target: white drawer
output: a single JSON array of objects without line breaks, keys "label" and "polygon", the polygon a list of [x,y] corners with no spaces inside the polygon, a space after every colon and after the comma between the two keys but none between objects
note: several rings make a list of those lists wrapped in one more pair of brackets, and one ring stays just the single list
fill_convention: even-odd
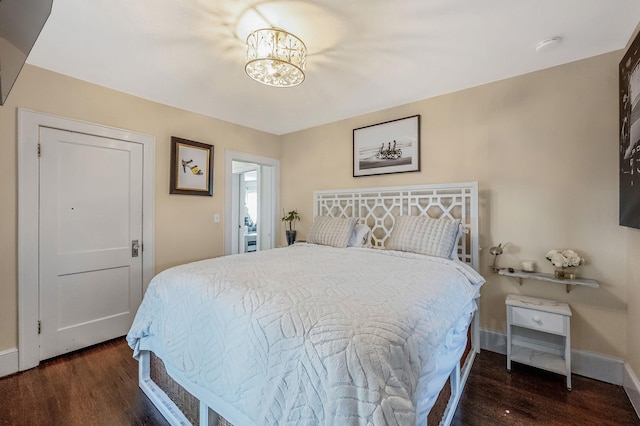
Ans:
[{"label": "white drawer", "polygon": [[512,313],[512,324],[515,325],[537,330],[564,335],[566,334],[564,324],[564,316],[559,314],[528,309],[519,307],[511,307]]}]

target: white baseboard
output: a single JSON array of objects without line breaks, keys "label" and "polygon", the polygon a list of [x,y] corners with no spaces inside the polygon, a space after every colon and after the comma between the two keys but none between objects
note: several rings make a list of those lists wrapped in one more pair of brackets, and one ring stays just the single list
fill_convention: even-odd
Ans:
[{"label": "white baseboard", "polygon": [[[625,378],[625,362],[621,359],[583,350],[572,349],[571,356],[572,373],[609,383],[622,386]],[[496,331],[480,329],[481,336],[480,339],[482,349],[506,355],[506,333]]]},{"label": "white baseboard", "polygon": [[501,354],[506,356],[506,334],[496,331],[481,329],[480,332],[480,344],[482,350],[487,350]]},{"label": "white baseboard", "polygon": [[628,363],[625,362],[623,386],[635,410],[640,418],[640,382]]},{"label": "white baseboard", "polygon": [[19,366],[18,356],[18,352],[17,348],[13,348],[5,351],[0,351],[0,377],[2,377],[18,372]]},{"label": "white baseboard", "polygon": [[622,386],[624,375],[624,367],[625,361],[621,359],[587,351],[572,349],[572,373],[617,385]]}]

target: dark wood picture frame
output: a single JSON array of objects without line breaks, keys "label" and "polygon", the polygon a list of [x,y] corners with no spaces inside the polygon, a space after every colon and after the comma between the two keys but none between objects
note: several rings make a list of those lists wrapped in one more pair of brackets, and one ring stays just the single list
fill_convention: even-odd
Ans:
[{"label": "dark wood picture frame", "polygon": [[211,145],[193,141],[177,137],[171,137],[171,161],[170,184],[170,194],[198,195],[205,196],[213,196],[213,171],[214,147]]},{"label": "dark wood picture frame", "polygon": [[411,116],[363,127],[353,130],[353,177],[420,171],[420,128],[421,115]]},{"label": "dark wood picture frame", "polygon": [[619,225],[640,229],[640,175],[638,171],[640,167],[640,34],[637,34],[630,47],[619,64],[619,111],[620,115],[619,138]]}]

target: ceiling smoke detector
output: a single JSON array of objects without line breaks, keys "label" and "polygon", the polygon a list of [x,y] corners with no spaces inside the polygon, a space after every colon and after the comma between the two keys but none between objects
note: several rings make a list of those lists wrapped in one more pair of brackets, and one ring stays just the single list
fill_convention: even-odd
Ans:
[{"label": "ceiling smoke detector", "polygon": [[559,37],[554,37],[552,38],[546,39],[539,42],[536,46],[536,52],[539,53],[545,52],[554,49],[560,44],[561,38]]}]

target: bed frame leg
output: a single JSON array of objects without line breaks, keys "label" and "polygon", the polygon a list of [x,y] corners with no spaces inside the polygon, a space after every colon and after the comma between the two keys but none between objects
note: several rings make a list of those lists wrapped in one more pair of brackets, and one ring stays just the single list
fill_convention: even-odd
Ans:
[{"label": "bed frame leg", "polygon": [[172,426],[190,426],[191,424],[181,411],[175,404],[166,394],[163,390],[154,383],[150,376],[150,352],[146,351],[141,351],[139,357],[139,386],[155,406]]},{"label": "bed frame leg", "polygon": [[199,412],[200,426],[209,426],[209,408],[204,402],[200,401]]},{"label": "bed frame leg", "polygon": [[462,392],[460,381],[461,377],[460,373],[461,371],[459,363],[458,363],[455,368],[452,372],[450,376],[450,378],[451,390],[452,394],[457,395]]},{"label": "bed frame leg", "polygon": [[471,321],[471,349],[467,355],[463,367],[458,363],[451,373],[449,378],[451,389],[451,396],[439,426],[449,426],[453,419],[472,366],[476,356],[480,351],[479,309],[477,309]]},{"label": "bed frame leg", "polygon": [[472,343],[472,350],[477,354],[479,354],[481,349],[480,338],[480,309],[479,298],[476,298],[476,302],[478,307],[474,314],[472,321],[472,337],[471,335]]}]

